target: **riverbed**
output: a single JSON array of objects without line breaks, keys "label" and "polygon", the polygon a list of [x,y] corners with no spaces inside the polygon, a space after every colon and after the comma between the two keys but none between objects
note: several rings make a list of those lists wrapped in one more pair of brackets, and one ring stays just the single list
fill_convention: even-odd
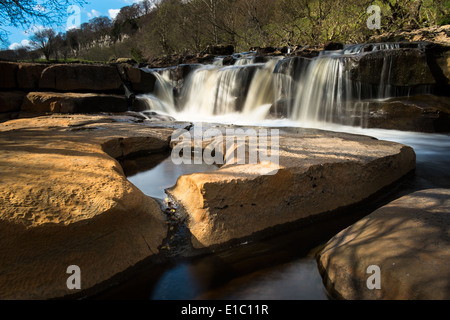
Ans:
[{"label": "riverbed", "polygon": [[[353,211],[309,228],[271,238],[257,243],[244,243],[235,248],[198,257],[173,257],[159,267],[150,266],[142,269],[127,282],[99,295],[99,299],[125,299],[178,300],[207,299],[269,300],[319,300],[331,298],[324,288],[316,263],[315,252],[335,234],[381,206],[401,196],[417,190],[431,188],[450,188],[450,134],[431,134],[375,129],[366,129],[328,124],[327,125],[310,123],[307,127],[366,135],[385,140],[406,144],[414,148],[417,156],[417,167],[414,175],[408,176],[378,198]],[[215,170],[215,166],[204,165],[175,166],[168,155],[155,161],[143,160],[142,171],[138,172],[139,161],[135,163],[128,179],[149,196],[161,199],[167,198],[164,189],[173,186],[180,175]],[[288,120],[247,121],[231,117],[219,119],[221,123],[228,124],[279,127],[300,126],[296,122]],[[196,120],[198,121],[219,122],[217,118]]]}]

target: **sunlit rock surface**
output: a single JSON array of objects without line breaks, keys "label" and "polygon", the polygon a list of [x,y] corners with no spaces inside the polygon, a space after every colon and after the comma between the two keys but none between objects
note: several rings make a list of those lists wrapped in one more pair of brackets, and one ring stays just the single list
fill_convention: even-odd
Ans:
[{"label": "sunlit rock surface", "polygon": [[[243,238],[272,227],[334,211],[360,202],[396,181],[415,168],[415,154],[412,148],[399,144],[377,140],[369,137],[307,129],[288,129],[280,131],[279,144],[279,165],[264,162],[256,164],[240,165],[224,165],[217,171],[206,173],[200,173],[180,177],[176,185],[168,191],[186,208],[193,245],[199,248],[223,244],[231,240]],[[276,174],[269,175],[274,169]]]},{"label": "sunlit rock surface", "polygon": [[168,148],[170,137],[173,129],[153,128],[137,123],[143,120],[130,116],[54,116],[9,121],[0,125],[0,235],[0,271],[0,299],[43,299],[60,297],[78,292],[67,288],[66,281],[70,275],[66,273],[67,266],[76,265],[81,268],[81,291],[97,285],[148,257],[156,254],[167,232],[165,219],[157,202],[146,196],[127,180],[119,163],[115,159],[138,152],[147,151],[157,152]]},{"label": "sunlit rock surface", "polygon": [[[449,284],[450,274],[450,189],[427,189],[405,196],[386,205],[339,233],[328,242],[318,257],[319,267],[327,287],[337,298],[348,299],[428,299],[432,300],[441,299],[448,300],[450,296]],[[367,268],[373,265],[379,267],[379,289],[370,290],[367,285],[368,280],[370,288],[377,280],[368,277],[375,276],[374,270],[367,274]]]}]

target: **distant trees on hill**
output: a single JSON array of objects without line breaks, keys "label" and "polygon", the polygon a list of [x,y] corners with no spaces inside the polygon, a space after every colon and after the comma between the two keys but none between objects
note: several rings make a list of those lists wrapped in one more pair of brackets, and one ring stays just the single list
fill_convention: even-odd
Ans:
[{"label": "distant trees on hill", "polygon": [[[33,35],[35,47],[47,58],[73,58],[100,61],[106,61],[118,57],[131,57],[136,60],[147,59],[166,54],[200,52],[212,44],[232,44],[241,52],[253,47],[299,45],[318,45],[329,41],[352,42],[362,42],[375,33],[408,28],[416,28],[449,23],[449,11],[448,0],[147,0],[122,8],[114,20],[104,17],[97,17],[84,24],[79,28],[70,30],[63,34],[53,35],[47,34],[48,42],[42,41],[42,34]],[[367,7],[374,4],[380,6],[382,17],[381,30],[368,30],[366,23],[368,18]],[[7,1],[0,1],[0,6]]]}]

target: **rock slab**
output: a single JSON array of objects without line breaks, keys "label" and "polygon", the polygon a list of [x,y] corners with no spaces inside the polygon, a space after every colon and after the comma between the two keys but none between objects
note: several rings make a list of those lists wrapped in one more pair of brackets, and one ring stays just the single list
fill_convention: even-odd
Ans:
[{"label": "rock slab", "polygon": [[[342,299],[389,299],[446,300],[450,299],[450,189],[430,189],[416,192],[389,203],[353,225],[342,231],[329,241],[318,256],[319,267],[328,290],[335,296]],[[380,267],[380,289],[368,290],[367,281],[370,276],[366,271],[371,264]]]},{"label": "rock slab", "polygon": [[[279,141],[279,165],[263,163],[244,165],[224,165],[217,172],[201,173],[180,177],[174,187],[169,190],[172,196],[186,208],[194,247],[200,248],[224,244],[231,240],[240,239],[275,226],[285,224],[340,209],[360,202],[393,183],[415,168],[415,154],[412,148],[399,144],[377,140],[369,137],[307,129],[287,129],[280,132]],[[275,176],[262,173],[277,170]]]},{"label": "rock slab", "polygon": [[165,219],[157,202],[146,196],[127,180],[119,163],[114,159],[141,151],[158,151],[168,147],[172,129],[152,128],[136,123],[136,119],[130,116],[56,116],[14,120],[0,124],[0,238],[0,299],[42,299],[57,298],[80,292],[80,290],[71,290],[65,285],[68,278],[67,268],[72,265],[80,266],[81,273],[81,290],[91,289],[139,262],[159,252],[158,248],[167,234]]}]

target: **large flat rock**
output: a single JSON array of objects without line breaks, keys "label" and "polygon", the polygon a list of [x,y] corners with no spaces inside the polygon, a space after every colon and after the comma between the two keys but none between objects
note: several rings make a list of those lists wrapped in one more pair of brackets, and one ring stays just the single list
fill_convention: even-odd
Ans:
[{"label": "large flat rock", "polygon": [[[169,190],[173,197],[185,207],[189,217],[189,228],[192,234],[192,244],[198,248],[224,244],[231,240],[243,238],[272,227],[331,212],[360,202],[396,181],[415,168],[415,154],[412,148],[400,144],[377,140],[369,137],[307,129],[287,129],[280,132],[279,167],[273,164],[263,163],[252,165],[224,165],[217,172],[201,173],[180,177],[175,186]],[[263,175],[275,169],[279,171],[274,175]]]},{"label": "large flat rock", "polygon": [[51,113],[88,113],[111,112],[126,112],[128,109],[128,105],[125,97],[118,95],[91,93],[68,93],[46,92],[30,92],[23,98],[23,102],[20,109],[21,113],[35,116],[40,114]]},{"label": "large flat rock", "polygon": [[[338,298],[347,299],[427,299],[434,300],[441,299],[448,300],[450,296],[450,189],[428,189],[405,196],[382,207],[363,219],[339,233],[328,242],[319,255],[318,262],[326,285],[330,292]],[[375,273],[365,273],[370,265],[379,266],[380,284],[379,289],[370,290],[367,285],[368,278]],[[369,283],[375,283],[371,278]]]},{"label": "large flat rock", "polygon": [[0,256],[0,299],[43,299],[60,297],[78,292],[67,288],[66,281],[69,276],[66,272],[68,265],[78,265],[81,270],[81,291],[100,284],[137,263],[158,253],[158,249],[167,233],[165,219],[157,202],[146,196],[127,180],[116,158],[143,151],[157,152],[168,147],[172,129],[153,128],[137,123],[139,119],[125,116],[56,116],[14,120],[0,124]]}]

